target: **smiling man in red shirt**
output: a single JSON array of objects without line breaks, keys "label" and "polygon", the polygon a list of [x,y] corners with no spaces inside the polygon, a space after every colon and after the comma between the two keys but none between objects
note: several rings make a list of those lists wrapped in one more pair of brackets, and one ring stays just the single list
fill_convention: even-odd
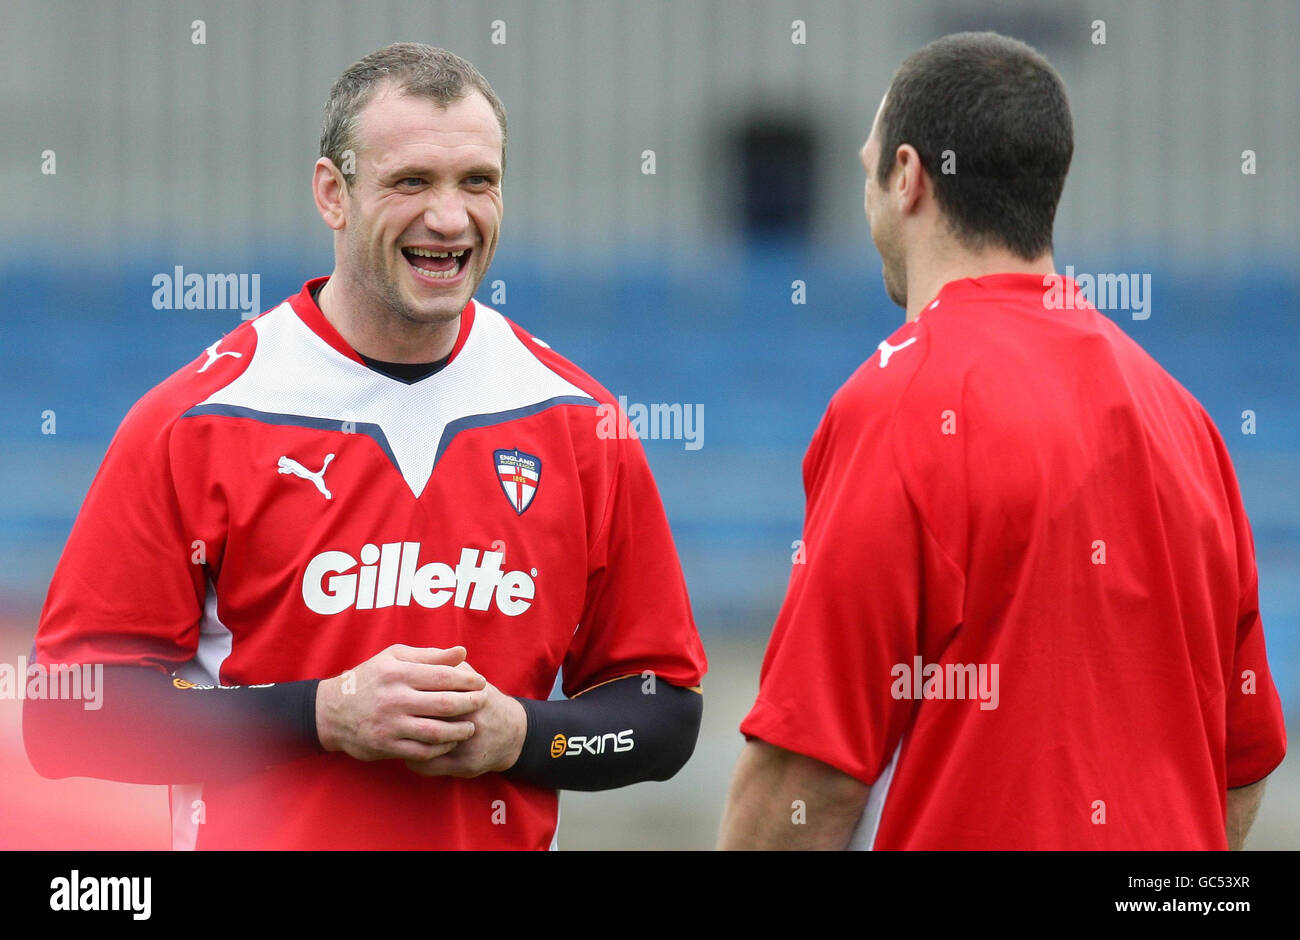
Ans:
[{"label": "smiling man in red shirt", "polygon": [[944,37],[906,59],[890,84],[861,155],[866,174],[865,207],[888,293],[907,318],[834,396],[805,456],[805,563],[796,564],[763,664],[757,702],[740,727],[749,739],[735,772],[720,839],[726,848],[1035,849],[1220,849],[1241,845],[1266,777],[1285,755],[1284,723],[1265,655],[1251,536],[1227,449],[1197,401],[1110,321],[1085,302],[1053,303],[1074,285],[1055,276],[1051,227],[1073,151],[1072,123],[1063,85],[1049,63],[1023,43],[985,32]]},{"label": "smiling man in red shirt", "polygon": [[[549,346],[472,296],[493,259],[501,224],[506,121],[499,99],[473,66],[443,49],[397,43],[352,65],[330,91],[313,182],[316,207],[334,236],[335,271],[217,342],[142,399],[125,418],[86,499],[52,581],[36,639],[37,662],[104,665],[103,708],[89,711],[76,701],[28,701],[23,713],[26,749],[39,772],[172,785],[173,844],[179,849],[547,848],[555,843],[559,789],[599,790],[673,775],[691,754],[699,729],[704,658],[665,514],[640,444],[633,436],[600,434],[600,405],[618,408],[608,391]],[[547,701],[560,672],[565,700]]]}]

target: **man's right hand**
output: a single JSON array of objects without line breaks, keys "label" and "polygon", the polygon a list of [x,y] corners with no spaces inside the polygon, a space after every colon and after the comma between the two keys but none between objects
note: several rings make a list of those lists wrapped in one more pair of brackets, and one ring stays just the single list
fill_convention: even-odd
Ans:
[{"label": "man's right hand", "polygon": [[447,753],[475,733],[473,722],[452,720],[479,710],[487,702],[486,680],[467,665],[465,647],[445,649],[393,645],[340,676],[319,682],[316,703],[316,726],[320,742],[326,751],[342,751],[355,758],[367,761],[387,759],[426,760]]}]

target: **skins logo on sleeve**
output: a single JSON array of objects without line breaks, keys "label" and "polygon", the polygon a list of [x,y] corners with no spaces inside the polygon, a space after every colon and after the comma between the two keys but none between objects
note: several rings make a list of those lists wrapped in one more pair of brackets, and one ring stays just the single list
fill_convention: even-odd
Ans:
[{"label": "skins logo on sleeve", "polygon": [[562,756],[575,756],[585,752],[592,755],[600,755],[607,751],[607,742],[612,740],[612,747],[608,748],[611,752],[620,753],[634,749],[633,730],[629,728],[620,732],[589,736],[556,734],[550,746],[551,758],[558,758]]},{"label": "skins logo on sleeve", "polygon": [[180,677],[172,677],[172,686],[179,690],[196,690],[200,691],[219,690],[257,689],[272,688],[275,683],[266,683],[245,685],[219,685],[199,684]]}]

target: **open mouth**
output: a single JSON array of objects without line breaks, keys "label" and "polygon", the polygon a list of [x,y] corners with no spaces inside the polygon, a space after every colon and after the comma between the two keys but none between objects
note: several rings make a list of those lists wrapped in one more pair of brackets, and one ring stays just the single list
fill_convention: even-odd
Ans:
[{"label": "open mouth", "polygon": [[402,249],[402,253],[417,276],[431,282],[448,282],[456,280],[464,270],[471,255],[472,249],[461,249],[453,251],[437,251],[423,248],[407,247]]}]

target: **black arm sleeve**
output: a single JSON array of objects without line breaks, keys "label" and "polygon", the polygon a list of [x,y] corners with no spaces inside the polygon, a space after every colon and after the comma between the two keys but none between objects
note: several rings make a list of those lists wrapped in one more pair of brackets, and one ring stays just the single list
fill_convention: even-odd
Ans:
[{"label": "black arm sleeve", "polygon": [[255,687],[196,688],[148,667],[104,666],[97,700],[44,698],[23,701],[23,737],[29,760],[38,773],[49,778],[83,776],[146,784],[193,783],[239,776],[278,763],[324,751],[317,736],[315,717],[316,679]]},{"label": "black arm sleeve", "polygon": [[505,775],[550,788],[591,791],[609,789],[644,781],[670,779],[686,762],[694,751],[702,715],[702,695],[695,690],[658,682],[648,691],[641,676],[635,675],[612,681],[565,700],[546,701],[518,698],[528,716],[528,729],[519,760]]}]

